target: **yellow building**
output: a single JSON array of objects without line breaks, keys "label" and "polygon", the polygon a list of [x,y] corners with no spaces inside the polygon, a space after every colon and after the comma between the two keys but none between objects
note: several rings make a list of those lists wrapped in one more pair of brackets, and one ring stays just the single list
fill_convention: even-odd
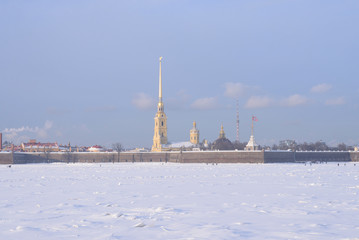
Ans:
[{"label": "yellow building", "polygon": [[190,142],[193,144],[197,144],[195,145],[199,144],[199,131],[196,127],[196,123],[194,120],[193,124],[193,128],[190,131]]},{"label": "yellow building", "polygon": [[27,143],[21,143],[21,150],[24,152],[58,152],[59,150],[59,145],[56,143],[43,143],[37,142],[34,138]]},{"label": "yellow building", "polygon": [[162,82],[161,65],[162,57],[160,57],[159,60],[159,100],[158,105],[157,112],[154,119],[155,120],[154,135],[153,139],[152,152],[160,152],[164,150],[162,145],[168,143],[167,138],[167,118],[164,112],[164,105],[162,99]]}]

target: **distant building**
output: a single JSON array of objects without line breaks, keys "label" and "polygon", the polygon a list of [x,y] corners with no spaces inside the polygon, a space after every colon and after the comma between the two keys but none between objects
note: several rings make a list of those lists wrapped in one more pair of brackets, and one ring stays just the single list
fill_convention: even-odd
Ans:
[{"label": "distant building", "polygon": [[136,149],[132,149],[127,152],[131,152],[140,153],[145,152],[149,152],[149,150],[145,148],[134,148]]},{"label": "distant building", "polygon": [[0,133],[0,153],[2,150],[2,133]]},{"label": "distant building", "polygon": [[106,150],[104,148],[98,145],[95,145],[89,148],[88,149],[89,152],[103,152]]},{"label": "distant building", "polygon": [[234,147],[231,141],[225,137],[225,133],[223,127],[223,125],[221,125],[220,134],[219,132],[219,137],[213,144],[212,149],[219,150],[233,150],[234,148]]},{"label": "distant building", "polygon": [[204,138],[203,144],[203,148],[207,149],[208,147],[209,149],[209,145],[207,140],[205,139]]},{"label": "distant building", "polygon": [[20,146],[22,151],[25,152],[46,152],[44,151],[51,152],[58,152],[59,150],[59,145],[56,143],[44,143],[36,142],[36,141],[34,138],[27,143],[22,143]]},{"label": "distant building", "polygon": [[257,118],[253,116],[252,117],[251,134],[250,139],[247,144],[245,148],[245,150],[250,151],[254,151],[259,149],[259,147],[255,141],[254,134],[254,126],[253,122],[258,120],[257,119]]},{"label": "distant building", "polygon": [[173,151],[188,150],[192,150],[192,149],[197,146],[189,141],[186,141],[182,142],[177,142],[168,144],[164,146],[164,149],[168,151]]},{"label": "distant building", "polygon": [[199,131],[196,127],[196,123],[194,120],[193,124],[193,128],[190,131],[190,141],[191,143],[196,145],[199,144]]},{"label": "distant building", "polygon": [[259,147],[255,141],[253,134],[252,136],[251,134],[250,139],[245,148],[245,150],[250,151],[258,150],[259,148]]}]

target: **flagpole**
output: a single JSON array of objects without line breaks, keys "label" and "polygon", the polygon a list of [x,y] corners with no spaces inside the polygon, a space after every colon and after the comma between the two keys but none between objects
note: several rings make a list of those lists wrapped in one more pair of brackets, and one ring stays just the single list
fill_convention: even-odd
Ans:
[{"label": "flagpole", "polygon": [[253,122],[254,120],[252,115],[252,119],[251,132],[251,136],[255,136],[253,134]]}]

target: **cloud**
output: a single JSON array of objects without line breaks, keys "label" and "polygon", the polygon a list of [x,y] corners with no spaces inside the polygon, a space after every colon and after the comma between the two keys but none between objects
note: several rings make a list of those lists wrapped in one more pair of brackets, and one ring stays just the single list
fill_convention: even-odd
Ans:
[{"label": "cloud", "polygon": [[[35,127],[23,126],[19,128],[7,128],[3,130],[4,136],[5,139],[9,141],[13,142],[17,144],[26,141],[35,136],[35,137],[43,139],[43,138],[47,138],[48,134],[48,132],[53,126],[53,122],[48,120],[47,120],[44,125],[43,127]],[[29,136],[27,135],[31,135],[31,137]]]},{"label": "cloud", "polygon": [[324,83],[322,84],[321,84],[314,86],[311,88],[311,92],[316,93],[323,93],[329,91],[332,87],[332,85]]},{"label": "cloud", "polygon": [[5,133],[14,133],[29,132],[37,132],[39,129],[39,127],[32,128],[27,126],[22,126],[24,127],[16,128],[7,128],[2,131]]},{"label": "cloud", "polygon": [[44,125],[44,129],[47,130],[51,129],[53,125],[53,122],[48,120],[47,120]]},{"label": "cloud", "polygon": [[274,100],[266,96],[251,96],[247,101],[245,105],[245,108],[262,108],[271,106],[273,104]]},{"label": "cloud", "polygon": [[154,98],[144,93],[137,93],[132,100],[132,104],[135,105],[136,108],[143,110],[149,109],[153,109],[155,106],[156,102]]},{"label": "cloud", "polygon": [[189,105],[188,104],[188,103],[190,99],[190,95],[184,89],[178,90],[176,94],[168,98],[167,100],[167,97],[165,101],[167,108],[167,109],[176,110],[182,109]]},{"label": "cloud", "polygon": [[245,96],[247,94],[253,90],[257,88],[257,87],[245,85],[241,83],[238,83],[228,82],[226,83],[225,84],[225,96],[231,98],[237,98]]},{"label": "cloud", "polygon": [[282,101],[282,105],[290,107],[292,107],[307,104],[308,102],[308,98],[304,96],[297,94],[296,94],[287,98]]},{"label": "cloud", "polygon": [[325,102],[326,105],[333,106],[341,105],[345,104],[345,101],[344,97],[337,97],[339,98],[329,99]]},{"label": "cloud", "polygon": [[201,110],[206,110],[213,109],[217,108],[218,105],[217,98],[213,97],[208,97],[210,98],[201,98],[196,100],[191,104],[191,108]]}]

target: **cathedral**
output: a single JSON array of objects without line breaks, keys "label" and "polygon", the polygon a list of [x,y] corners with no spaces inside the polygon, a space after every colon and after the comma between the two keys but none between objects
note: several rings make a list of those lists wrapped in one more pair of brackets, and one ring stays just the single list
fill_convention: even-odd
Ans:
[{"label": "cathedral", "polygon": [[193,127],[190,131],[190,142],[182,142],[169,144],[167,136],[167,119],[166,115],[164,111],[164,105],[162,97],[162,56],[159,59],[159,98],[157,106],[157,112],[154,119],[155,124],[154,129],[153,143],[151,151],[154,152],[170,151],[184,149],[192,149],[199,146],[199,131],[196,126],[196,122],[193,122]]},{"label": "cathedral", "polygon": [[[197,128],[196,122],[194,120],[192,129],[190,129],[189,139],[191,140],[187,141],[174,143],[169,143],[167,135],[167,117],[164,110],[164,105],[162,95],[162,61],[163,57],[159,57],[159,95],[157,107],[157,112],[154,118],[154,127],[153,144],[151,150],[153,152],[173,151],[190,150],[200,150],[200,146],[204,148],[209,148],[208,143],[205,139],[202,145],[200,142],[199,135],[199,131]],[[223,128],[222,124],[219,137],[212,145],[212,149],[223,150],[230,150],[234,149],[234,145],[226,137]],[[251,151],[258,150],[258,146],[254,140],[253,127],[253,121],[257,121],[255,117],[252,117],[252,130],[250,140],[247,145],[245,149]]]}]

